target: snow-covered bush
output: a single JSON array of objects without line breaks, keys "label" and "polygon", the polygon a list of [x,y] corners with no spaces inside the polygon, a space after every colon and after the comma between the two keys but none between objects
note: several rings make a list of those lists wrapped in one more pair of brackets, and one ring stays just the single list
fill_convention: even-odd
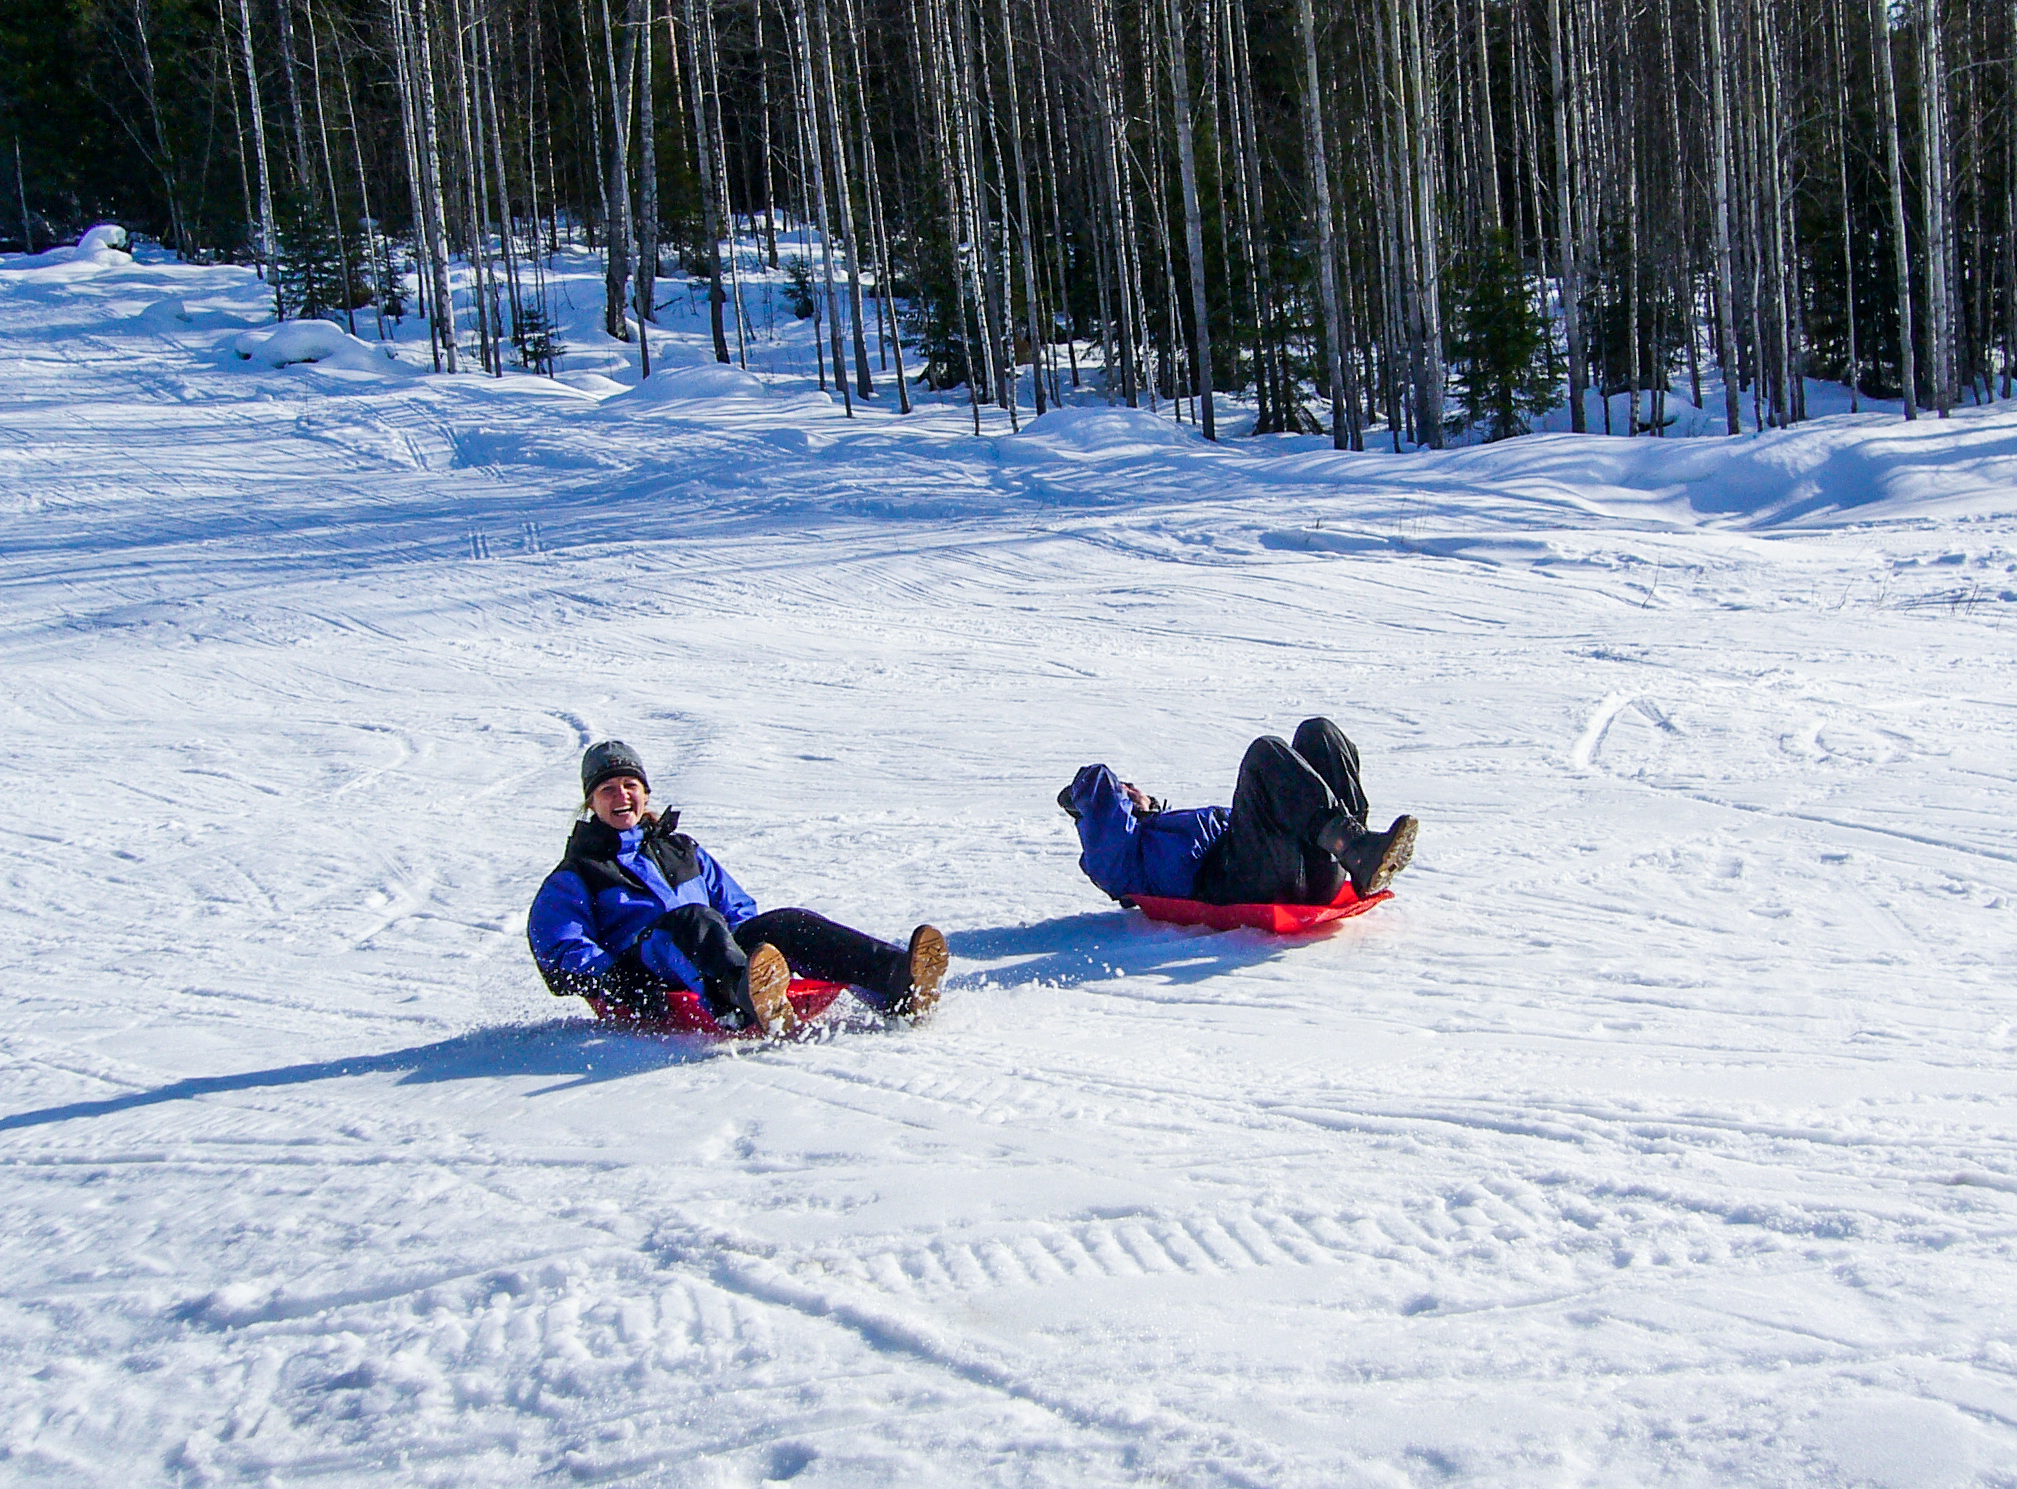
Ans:
[{"label": "snow-covered bush", "polygon": [[14,271],[27,271],[65,266],[87,269],[112,269],[125,267],[133,262],[127,230],[117,223],[101,223],[88,230],[75,245],[55,247],[40,253],[19,255],[8,260],[4,268]]},{"label": "snow-covered bush", "polygon": [[299,363],[331,365],[353,371],[388,372],[393,366],[388,349],[373,347],[331,322],[320,320],[298,320],[242,333],[232,346],[239,359],[258,361],[277,368]]}]

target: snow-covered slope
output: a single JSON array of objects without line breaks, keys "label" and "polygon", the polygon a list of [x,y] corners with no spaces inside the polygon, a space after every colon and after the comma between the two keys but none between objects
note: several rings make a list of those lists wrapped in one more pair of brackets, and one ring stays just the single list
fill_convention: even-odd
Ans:
[{"label": "snow-covered slope", "polygon": [[[569,380],[419,377],[415,322],[385,363],[366,324],[305,364],[264,338],[264,291],[242,270],[123,262],[111,251],[0,275],[0,1042],[0,1480],[18,1484],[1289,1485],[2005,1484],[2017,1481],[2017,647],[2017,415],[1969,409],[1948,422],[1839,417],[1762,439],[1629,442],[1558,435],[1441,455],[1339,456],[1306,439],[1206,444],[1162,418],[1082,406],[976,440],[961,405],[843,411],[764,340],[752,376],[704,369],[637,382],[624,350],[592,341],[593,264],[580,266]],[[766,906],[803,902],[892,937],[933,918],[956,954],[942,1010],[915,1030],[844,1011],[807,1042],[752,1050],[605,1035],[539,988],[521,939],[525,904],[565,838],[580,747],[612,733],[644,749],[660,793]],[[1417,811],[1423,842],[1393,904],[1308,942],[1157,927],[1112,907],[1080,875],[1056,787],[1092,759],[1179,801],[1224,800],[1246,739],[1332,713],[1363,747],[1376,812]],[[706,361],[689,297],[654,354],[665,368]]]}]

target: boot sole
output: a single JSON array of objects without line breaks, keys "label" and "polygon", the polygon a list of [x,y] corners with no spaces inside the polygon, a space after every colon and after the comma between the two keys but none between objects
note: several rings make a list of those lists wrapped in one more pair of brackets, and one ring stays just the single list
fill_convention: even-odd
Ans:
[{"label": "boot sole", "polygon": [[791,970],[783,954],[768,943],[762,943],[751,954],[748,964],[749,995],[757,1025],[768,1037],[778,1038],[790,1035],[796,1028],[796,1016],[789,999]]},{"label": "boot sole", "polygon": [[894,1001],[891,1010],[901,1016],[916,1019],[929,1012],[938,1001],[940,985],[949,967],[949,951],[944,936],[935,927],[923,926],[913,933],[909,954],[910,988],[906,995]]},{"label": "boot sole", "polygon": [[1410,863],[1419,825],[1417,819],[1404,815],[1396,820],[1390,829],[1391,839],[1378,867],[1369,882],[1367,893],[1377,893],[1387,888],[1392,879]]}]

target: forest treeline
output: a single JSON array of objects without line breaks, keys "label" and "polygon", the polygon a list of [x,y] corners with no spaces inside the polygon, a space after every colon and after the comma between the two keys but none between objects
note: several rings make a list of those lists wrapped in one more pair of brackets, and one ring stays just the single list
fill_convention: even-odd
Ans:
[{"label": "forest treeline", "polygon": [[1215,391],[1253,400],[1259,432],[1329,429],[1338,445],[1516,435],[1567,395],[1572,425],[1659,435],[1678,395],[1765,427],[1805,417],[1805,378],[1831,379],[1921,412],[2010,396],[2017,299],[2017,0],[12,0],[0,25],[0,146],[14,157],[11,237],[37,248],[112,216],[193,258],[259,262],[283,315],[423,315],[441,368],[550,367],[557,347],[544,276],[564,244],[605,256],[608,332],[631,341],[674,265],[707,282],[716,357],[740,358],[750,335],[731,231],[790,272],[800,313],[820,317],[823,368],[847,397],[907,398],[911,378],[1017,412],[1097,376],[1112,397],[1216,428]]}]

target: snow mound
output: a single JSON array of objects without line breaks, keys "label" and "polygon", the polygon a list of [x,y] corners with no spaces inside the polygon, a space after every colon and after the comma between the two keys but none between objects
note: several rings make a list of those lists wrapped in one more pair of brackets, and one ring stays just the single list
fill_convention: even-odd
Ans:
[{"label": "snow mound", "polygon": [[771,391],[760,379],[745,370],[718,362],[661,371],[620,395],[626,403],[680,402],[725,399],[766,399]]},{"label": "snow mound", "polygon": [[169,331],[186,327],[192,323],[192,318],[181,297],[171,296],[154,302],[141,311],[136,320],[145,328],[161,331]]},{"label": "snow mound", "polygon": [[20,255],[9,260],[0,267],[12,272],[29,272],[46,269],[66,269],[72,272],[59,277],[73,277],[79,269],[88,271],[121,268],[133,264],[128,233],[120,224],[101,223],[88,230],[76,245],[55,247],[40,253]]},{"label": "snow mound", "polygon": [[555,380],[562,385],[597,398],[605,398],[628,391],[626,385],[599,373],[584,371],[559,373]]},{"label": "snow mound", "polygon": [[2017,512],[2017,432],[1999,411],[1963,409],[1948,420],[1903,424],[1882,414],[1838,415],[1738,438],[1635,439],[1545,434],[1449,453],[1409,468],[1416,481],[1451,475],[1537,501],[1617,518],[1657,515],[1675,521],[1755,528],[1834,526],[1853,521],[1927,516],[1934,502],[1944,515],[1995,518]]},{"label": "snow mound", "polygon": [[1058,454],[1093,455],[1135,454],[1149,449],[1194,448],[1203,445],[1202,437],[1187,426],[1178,426],[1170,418],[1139,409],[1094,407],[1051,409],[1016,434],[1001,440],[998,447],[1004,460],[1041,459]]},{"label": "snow mound", "polygon": [[319,364],[351,371],[386,373],[392,371],[391,351],[377,349],[330,322],[319,320],[300,320],[242,333],[232,345],[239,359],[262,362],[277,368],[299,363]]},{"label": "snow mound", "polygon": [[[112,223],[101,223],[88,230],[76,246],[76,253],[80,256],[89,256],[107,252],[122,252],[131,248],[128,232],[120,225]],[[131,261],[129,252],[126,261]]]}]

